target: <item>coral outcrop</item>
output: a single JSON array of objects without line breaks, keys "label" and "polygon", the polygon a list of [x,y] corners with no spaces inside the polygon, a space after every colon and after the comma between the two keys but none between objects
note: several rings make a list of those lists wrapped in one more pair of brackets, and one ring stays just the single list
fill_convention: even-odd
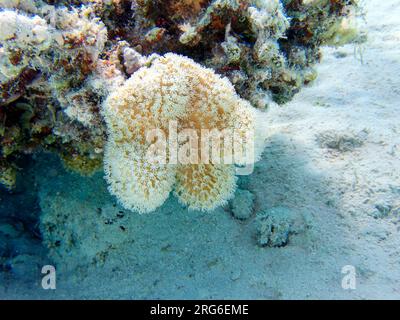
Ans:
[{"label": "coral outcrop", "polygon": [[[230,0],[196,1],[178,0],[174,1],[148,0],[135,0],[134,5],[137,32],[133,41],[147,54],[155,52],[161,53],[171,51],[186,55],[230,78],[239,94],[253,103],[256,107],[265,108],[273,101],[283,103],[288,101],[305,85],[316,79],[316,72],[313,67],[321,58],[319,48],[323,45],[340,45],[361,39],[354,21],[359,12],[358,1],[337,0],[333,1],[327,0]],[[149,41],[143,35],[155,29],[162,30],[156,40]]]},{"label": "coral outcrop", "polygon": [[[265,132],[261,131],[264,114],[256,110],[246,101],[237,96],[233,87],[228,80],[217,75],[211,70],[200,66],[190,59],[174,54],[167,54],[153,62],[151,66],[142,68],[110,95],[104,106],[104,114],[109,130],[109,136],[105,154],[105,170],[111,193],[117,196],[124,207],[141,212],[152,212],[165,201],[173,189],[179,200],[191,209],[210,210],[224,204],[232,197],[236,187],[235,164],[243,165],[252,164],[256,161],[262,149],[262,138]],[[219,136],[217,142],[212,140],[209,146],[203,135],[205,129],[215,132],[227,132],[228,141]],[[156,143],[162,147],[154,151],[158,158],[150,159],[149,154],[156,141],[147,138],[149,133],[156,129],[160,135]],[[248,158],[237,156],[237,148],[244,150],[250,143],[255,143],[249,152],[254,152]],[[223,148],[216,149],[219,155],[214,158],[209,156],[209,148],[215,148],[217,143],[223,143]],[[225,162],[229,152],[233,152],[231,162]],[[166,141],[166,137],[176,134],[176,138]],[[255,130],[259,141],[255,142]],[[185,135],[190,130],[192,135]],[[231,148],[224,148],[231,143]],[[176,133],[172,128],[176,125]]]},{"label": "coral outcrop", "polygon": [[109,94],[124,83],[126,79],[144,66],[150,66],[157,57],[170,52],[186,56],[230,80],[239,96],[247,100],[256,108],[265,109],[272,102],[285,103],[304,86],[313,81],[317,75],[313,66],[321,59],[320,46],[363,41],[354,22],[359,12],[358,0],[130,0],[25,0],[0,0],[0,173],[6,176],[15,170],[22,155],[44,150],[56,152],[67,167],[86,175],[101,169],[106,139],[106,128],[101,112],[101,106]]},{"label": "coral outcrop", "polygon": [[[101,169],[105,132],[104,124],[99,112],[99,106],[113,86],[121,83],[124,77],[112,62],[100,59],[100,54],[104,51],[107,38],[107,31],[104,25],[95,15],[93,6],[82,6],[78,8],[54,7],[41,2],[2,1],[0,5],[5,9],[0,12],[0,93],[1,151],[0,159],[2,163],[1,174],[6,176],[15,171],[14,167],[21,153],[29,154],[37,150],[44,149],[57,152],[67,167],[86,175]],[[9,181],[7,187],[12,188]]]}]

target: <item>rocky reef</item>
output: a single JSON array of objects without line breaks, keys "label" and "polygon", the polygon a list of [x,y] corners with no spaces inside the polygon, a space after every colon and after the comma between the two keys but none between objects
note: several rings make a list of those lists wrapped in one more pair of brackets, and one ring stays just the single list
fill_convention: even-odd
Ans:
[{"label": "rocky reef", "polygon": [[229,79],[240,97],[247,100],[257,109],[266,109],[272,101],[282,104],[290,100],[301,88],[314,80],[317,76],[314,66],[321,58],[319,48],[324,45],[336,46],[351,42],[361,42],[364,36],[358,32],[355,21],[360,12],[358,1],[354,0],[121,0],[26,0],[0,0],[0,184],[11,190],[16,185],[21,156],[49,150],[58,154],[67,168],[88,176],[102,169],[104,149],[107,139],[107,132],[101,109],[109,93],[122,86],[129,77],[144,66],[151,66],[160,56],[170,52],[183,55]]}]

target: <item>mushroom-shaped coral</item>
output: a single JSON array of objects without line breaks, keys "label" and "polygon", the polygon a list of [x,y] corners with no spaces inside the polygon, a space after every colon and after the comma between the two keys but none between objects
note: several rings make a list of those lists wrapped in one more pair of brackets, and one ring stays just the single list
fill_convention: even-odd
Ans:
[{"label": "mushroom-shaped coral", "polygon": [[263,147],[264,130],[260,130],[265,122],[264,113],[253,108],[249,103],[238,96],[230,82],[186,57],[169,53],[153,62],[150,67],[143,67],[109,96],[104,105],[103,112],[109,131],[109,135],[105,153],[105,170],[110,192],[116,196],[124,207],[141,213],[153,211],[162,204],[173,190],[181,203],[192,209],[208,211],[226,203],[233,195],[236,188],[235,165],[252,165],[258,159]]}]

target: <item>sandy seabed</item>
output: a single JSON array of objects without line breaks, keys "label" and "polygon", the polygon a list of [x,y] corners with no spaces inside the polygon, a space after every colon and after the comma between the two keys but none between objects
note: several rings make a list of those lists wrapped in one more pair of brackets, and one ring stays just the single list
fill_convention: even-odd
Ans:
[{"label": "sandy seabed", "polygon": [[[400,0],[365,0],[365,7],[369,41],[360,47],[350,46],[323,49],[323,62],[318,66],[319,77],[315,83],[298,94],[292,102],[283,107],[273,106],[269,109],[270,132],[265,151],[252,176],[240,178],[240,187],[255,194],[254,213],[250,219],[242,221],[233,218],[229,206],[210,213],[188,212],[171,198],[157,212],[147,215],[134,214],[122,209],[108,193],[101,173],[88,179],[64,171],[55,158],[41,156],[31,171],[38,195],[42,222],[57,218],[61,225],[59,236],[70,241],[48,257],[42,258],[41,264],[57,264],[57,290],[44,291],[40,285],[40,274],[31,282],[1,275],[0,298],[96,298],[169,299],[400,299],[400,15]],[[299,225],[290,233],[288,243],[281,247],[259,247],[256,239],[255,212],[272,209],[285,209]],[[347,290],[342,287],[344,266],[352,266],[356,272],[356,289]],[[22,278],[28,273],[21,268]]]}]

